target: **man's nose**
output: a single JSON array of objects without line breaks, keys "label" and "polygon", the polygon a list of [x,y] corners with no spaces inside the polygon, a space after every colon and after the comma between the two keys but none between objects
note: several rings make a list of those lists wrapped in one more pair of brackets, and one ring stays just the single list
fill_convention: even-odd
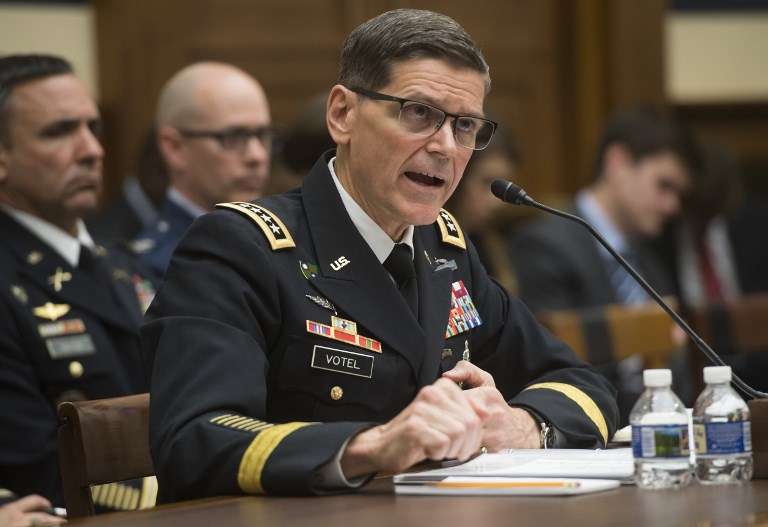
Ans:
[{"label": "man's nose", "polygon": [[428,152],[438,153],[447,156],[453,154],[460,146],[457,144],[453,130],[452,122],[451,118],[446,118],[441,127],[429,137],[426,147]]},{"label": "man's nose", "polygon": [[271,149],[271,142],[262,138],[256,137],[250,137],[246,143],[243,155],[246,162],[253,163],[255,162],[262,163],[269,161]]},{"label": "man's nose", "polygon": [[104,150],[98,138],[91,130],[88,126],[83,125],[79,135],[78,152],[78,159],[84,162],[91,162],[103,159],[104,155]]}]

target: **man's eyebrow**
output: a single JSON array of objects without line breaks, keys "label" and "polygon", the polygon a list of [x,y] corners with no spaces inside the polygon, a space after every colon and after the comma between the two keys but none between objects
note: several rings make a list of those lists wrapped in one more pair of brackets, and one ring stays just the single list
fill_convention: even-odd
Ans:
[{"label": "man's eyebrow", "polygon": [[38,135],[42,137],[54,137],[67,134],[77,129],[80,125],[81,121],[78,119],[61,119],[48,124],[41,129]]},{"label": "man's eyebrow", "polygon": [[[439,101],[437,101],[430,96],[425,94],[421,92],[415,92],[406,97],[402,97],[407,99],[425,103],[440,109],[446,111],[441,105]],[[486,119],[485,115],[481,112],[480,114],[473,112],[459,112],[458,115],[466,117],[475,117],[483,119]]]}]

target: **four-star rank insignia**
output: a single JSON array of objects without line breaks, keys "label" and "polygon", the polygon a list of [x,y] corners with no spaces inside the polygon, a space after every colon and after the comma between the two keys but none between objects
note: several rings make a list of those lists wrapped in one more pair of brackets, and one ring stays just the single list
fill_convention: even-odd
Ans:
[{"label": "four-star rank insignia", "polygon": [[451,287],[451,309],[449,315],[445,336],[446,339],[464,332],[481,325],[482,321],[478,312],[462,280],[453,283]]},{"label": "four-star rank insignia", "polygon": [[317,335],[325,337],[378,353],[382,353],[382,347],[380,341],[357,334],[357,327],[355,322],[332,315],[332,325],[328,325],[313,321],[307,320],[306,327],[308,332]]},{"label": "four-star rank insignia", "polygon": [[462,249],[466,250],[466,244],[463,232],[457,221],[455,219],[449,212],[442,208],[438,213],[437,224],[439,228],[442,242],[448,244],[453,245]]},{"label": "four-star rank insignia", "polygon": [[283,223],[277,216],[267,209],[261,206],[248,202],[233,202],[231,203],[220,203],[215,206],[218,208],[226,208],[234,210],[254,221],[260,228],[269,242],[273,251],[296,247],[291,235]]}]

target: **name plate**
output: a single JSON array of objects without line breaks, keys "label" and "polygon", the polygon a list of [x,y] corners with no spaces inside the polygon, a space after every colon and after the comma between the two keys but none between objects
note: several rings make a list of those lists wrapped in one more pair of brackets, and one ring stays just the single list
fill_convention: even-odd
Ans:
[{"label": "name plate", "polygon": [[374,362],[374,356],[342,350],[319,345],[315,345],[313,349],[311,367],[351,375],[368,378],[372,377]]}]

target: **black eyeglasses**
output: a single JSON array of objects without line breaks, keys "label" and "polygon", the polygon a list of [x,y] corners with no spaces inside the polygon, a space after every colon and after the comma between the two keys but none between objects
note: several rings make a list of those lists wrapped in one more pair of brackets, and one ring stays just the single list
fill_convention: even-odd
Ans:
[{"label": "black eyeglasses", "polygon": [[179,133],[188,138],[211,138],[216,140],[223,149],[227,150],[236,151],[241,153],[245,151],[251,139],[258,139],[266,149],[270,149],[273,136],[273,130],[269,127],[248,128],[242,127],[237,127],[233,128],[220,130],[202,130],[178,129]]},{"label": "black eyeglasses", "polygon": [[434,106],[421,102],[388,95],[357,87],[351,87],[350,90],[373,100],[396,102],[400,104],[398,119],[403,128],[410,133],[424,137],[432,135],[440,129],[448,117],[454,118],[451,125],[456,142],[464,147],[475,150],[482,150],[488,146],[497,126],[497,122],[477,117],[452,114]]}]

